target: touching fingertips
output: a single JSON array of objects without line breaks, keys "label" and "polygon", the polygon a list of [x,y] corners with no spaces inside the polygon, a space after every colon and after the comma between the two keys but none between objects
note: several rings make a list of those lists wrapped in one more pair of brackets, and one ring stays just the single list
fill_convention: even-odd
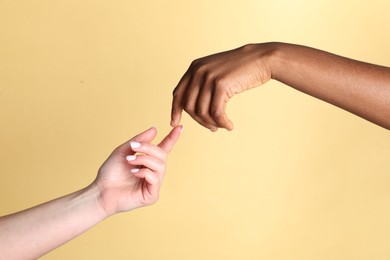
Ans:
[{"label": "touching fingertips", "polygon": [[179,121],[177,118],[177,116],[174,116],[171,121],[171,126],[174,127],[178,125],[178,121]]}]

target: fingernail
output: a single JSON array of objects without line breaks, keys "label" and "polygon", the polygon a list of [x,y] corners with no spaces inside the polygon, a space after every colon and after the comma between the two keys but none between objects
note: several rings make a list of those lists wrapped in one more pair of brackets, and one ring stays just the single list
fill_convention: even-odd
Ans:
[{"label": "fingernail", "polygon": [[137,173],[141,170],[138,168],[134,168],[130,170],[132,174],[133,173]]},{"label": "fingernail", "polygon": [[185,126],[181,125],[181,129],[180,133],[182,133],[184,131],[184,127]]},{"label": "fingernail", "polygon": [[130,142],[131,149],[132,148],[139,148],[141,145],[141,143],[134,141]]},{"label": "fingernail", "polygon": [[131,161],[135,160],[137,158],[136,155],[128,155],[127,157],[126,155],[126,160]]}]

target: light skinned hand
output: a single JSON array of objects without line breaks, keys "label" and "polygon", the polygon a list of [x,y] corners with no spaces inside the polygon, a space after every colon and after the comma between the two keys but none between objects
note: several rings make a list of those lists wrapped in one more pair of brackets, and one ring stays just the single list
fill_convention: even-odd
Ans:
[{"label": "light skinned hand", "polygon": [[28,209],[8,215],[0,217],[0,259],[36,259],[57,247],[78,236],[113,214],[134,209],[155,203],[158,199],[160,187],[165,173],[167,157],[179,137],[182,127],[177,125],[158,145],[151,144],[158,131],[152,127],[116,148],[100,168],[96,179],[87,187],[56,199],[40,204]]},{"label": "light skinned hand", "polygon": [[97,178],[93,183],[100,189],[100,203],[103,209],[110,215],[120,212],[128,211],[136,208],[153,204],[158,200],[160,187],[165,174],[167,157],[169,153],[178,139],[182,130],[182,126],[176,126],[157,146],[151,143],[156,136],[157,132],[156,128],[151,128],[134,137],[128,141],[116,148],[109,157],[103,164],[99,170]]},{"label": "light skinned hand", "polygon": [[245,45],[245,46],[232,50],[204,57],[193,61],[173,92],[173,97],[171,117],[171,125],[176,127],[179,123],[183,109],[195,120],[202,125],[212,131],[217,131],[218,128],[225,128],[228,130],[233,130],[233,124],[228,118],[225,111],[227,103],[234,95],[267,82],[271,77],[271,72],[267,62],[267,47],[265,46],[260,50],[254,45]]}]

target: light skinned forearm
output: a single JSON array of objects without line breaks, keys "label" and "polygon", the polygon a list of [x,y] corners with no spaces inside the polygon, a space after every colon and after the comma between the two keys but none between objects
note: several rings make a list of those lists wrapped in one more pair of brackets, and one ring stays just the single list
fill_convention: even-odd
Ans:
[{"label": "light skinned forearm", "polygon": [[270,63],[272,78],[288,85],[298,90],[342,108],[364,118],[385,128],[390,129],[390,68],[366,63],[346,58],[326,52],[303,46],[281,43],[270,43],[272,51],[269,59]]},{"label": "light skinned forearm", "polygon": [[99,192],[96,186],[91,186],[84,189],[26,210],[0,218],[0,259],[36,259],[84,232],[107,217],[107,215],[99,204]]},{"label": "light skinned forearm", "polygon": [[[21,259],[36,259],[79,235],[97,224],[106,218],[117,213],[130,211],[139,207],[151,205],[157,201],[162,180],[165,174],[165,164],[167,156],[178,139],[182,130],[182,125],[172,129],[166,137],[157,145],[151,143],[157,134],[157,129],[152,127],[130,139],[116,148],[99,169],[96,179],[87,187],[81,190],[26,210],[6,216],[0,218],[0,260]],[[135,153],[142,153],[142,156],[136,156]]]}]

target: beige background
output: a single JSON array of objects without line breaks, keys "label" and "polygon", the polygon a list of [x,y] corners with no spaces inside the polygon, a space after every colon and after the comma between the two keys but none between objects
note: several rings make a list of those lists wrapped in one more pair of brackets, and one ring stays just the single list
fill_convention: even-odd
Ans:
[{"label": "beige background", "polygon": [[[262,0],[136,1],[46,0],[36,1],[0,0],[0,215],[14,212],[82,188],[93,180],[100,165],[116,145],[152,125],[160,129],[159,139],[169,131],[171,92],[193,59],[253,42],[284,41],[312,46],[357,59],[390,66],[390,2],[377,0],[365,1]],[[291,89],[279,82],[270,82],[264,86],[236,96],[228,105],[228,114],[235,124],[234,132],[220,131],[213,134],[198,125],[186,114],[183,119],[185,130],[180,141],[171,155],[160,201],[154,206],[115,216],[62,247],[46,255],[43,259],[357,259],[390,259],[390,135],[388,131],[346,112]]]}]

